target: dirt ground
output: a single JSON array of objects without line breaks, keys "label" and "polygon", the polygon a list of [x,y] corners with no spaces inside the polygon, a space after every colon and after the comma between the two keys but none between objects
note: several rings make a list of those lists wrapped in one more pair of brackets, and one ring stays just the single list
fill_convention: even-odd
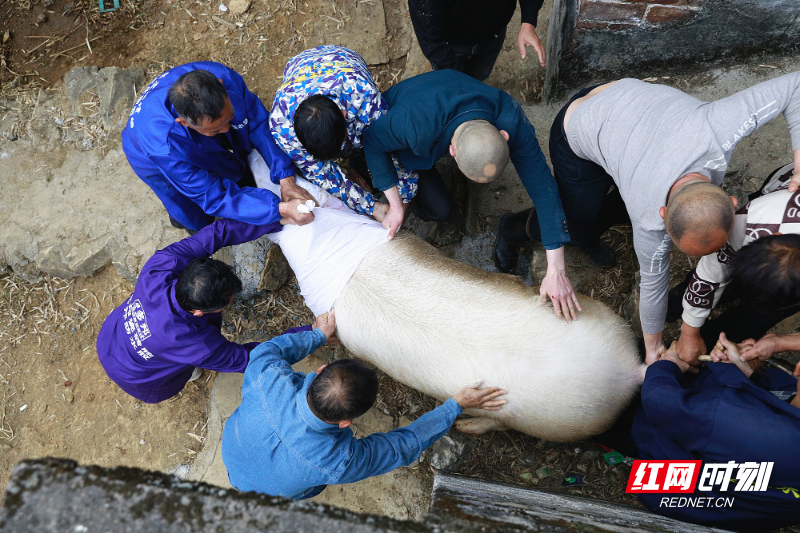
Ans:
[{"label": "dirt ground", "polygon": [[81,463],[109,466],[136,466],[180,473],[202,446],[211,375],[207,373],[174,398],[157,405],[145,404],[130,397],[109,380],[98,360],[95,347],[96,335],[106,315],[125,300],[131,291],[130,283],[119,277],[112,266],[90,278],[69,280],[46,277],[39,283],[32,285],[6,274],[0,277],[0,480],[4,487],[12,467],[22,459],[49,456],[72,458]]}]

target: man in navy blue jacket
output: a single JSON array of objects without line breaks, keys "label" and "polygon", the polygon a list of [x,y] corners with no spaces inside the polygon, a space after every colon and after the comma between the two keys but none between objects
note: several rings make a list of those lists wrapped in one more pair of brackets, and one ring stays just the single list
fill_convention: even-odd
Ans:
[{"label": "man in navy blue jacket", "polygon": [[[110,378],[129,394],[147,403],[157,403],[173,396],[182,390],[196,367],[225,372],[244,372],[249,360],[249,353],[258,343],[240,344],[226,340],[221,333],[221,311],[230,304],[236,292],[241,291],[241,283],[232,271],[209,274],[211,265],[198,263],[203,261],[211,263],[207,258],[221,248],[247,242],[281,229],[279,222],[258,226],[222,218],[197,233],[156,252],[145,264],[138,278],[133,294],[107,317],[98,335],[97,350],[99,360]],[[181,278],[185,273],[190,277],[182,284],[188,291],[181,288]]]},{"label": "man in navy blue jacket", "polygon": [[[800,523],[800,412],[797,379],[775,368],[754,374],[750,364],[740,360],[737,346],[722,335],[719,340],[732,363],[709,363],[697,376],[683,373],[692,369],[672,349],[648,368],[642,390],[642,406],[634,417],[632,435],[641,458],[659,460],[701,460],[706,463],[774,463],[766,491],[734,491],[737,482],[731,482],[724,492],[718,484],[710,491],[696,490],[690,497],[733,498],[732,507],[671,507],[662,503],[664,499],[675,494],[639,494],[639,499],[649,509],[659,514],[690,522],[740,531],[763,531]],[[733,477],[742,476],[741,470],[733,470]]]},{"label": "man in navy blue jacket", "polygon": [[[565,271],[563,244],[570,241],[565,217],[557,186],[541,150],[532,125],[517,102],[507,93],[489,86],[462,73],[451,70],[441,70],[427,73],[407,79],[381,94],[389,107],[389,112],[369,125],[363,132],[363,146],[374,186],[385,192],[390,203],[390,209],[383,223],[391,225],[390,236],[403,222],[403,209],[399,195],[394,193],[397,176],[391,161],[393,153],[407,170],[431,169],[438,159],[449,154],[455,158],[463,172],[471,179],[480,181],[462,165],[456,145],[465,128],[485,122],[493,126],[507,142],[509,155],[524,187],[535,204],[549,267],[540,289],[542,297],[551,296],[557,317],[562,315],[568,320],[576,318],[580,305]],[[424,182],[420,177],[418,196],[423,194]]]},{"label": "man in navy blue jacket", "polygon": [[[269,131],[268,113],[258,97],[248,90],[241,75],[221,64],[212,62],[197,62],[176,67],[160,75],[147,87],[134,105],[122,135],[123,149],[135,173],[154,191],[165,207],[174,226],[196,231],[208,225],[215,217],[230,218],[253,224],[271,224],[286,216],[295,223],[304,224],[313,220],[313,214],[299,214],[296,205],[312,198],[306,191],[295,184],[293,161],[277,146]],[[282,200],[270,191],[256,188],[246,157],[255,148],[269,165],[273,182],[280,183]]]}]

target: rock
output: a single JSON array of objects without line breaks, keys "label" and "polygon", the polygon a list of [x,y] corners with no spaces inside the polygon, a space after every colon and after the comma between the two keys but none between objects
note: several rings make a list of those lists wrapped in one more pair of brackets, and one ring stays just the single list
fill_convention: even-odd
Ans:
[{"label": "rock", "polygon": [[404,80],[417,75],[427,72],[431,70],[430,64],[423,54],[416,37],[412,38],[402,79]]},{"label": "rock", "polygon": [[428,460],[432,467],[445,473],[457,471],[463,464],[466,459],[475,447],[474,440],[467,436],[450,432],[437,441],[433,445],[428,453]]},{"label": "rock", "polygon": [[5,30],[4,34],[3,32],[2,43],[4,44],[9,40],[11,35],[9,30]]},{"label": "rock", "polygon": [[86,243],[80,244],[72,248],[65,258],[68,268],[77,276],[86,277],[90,276],[105,265],[111,261],[111,256],[108,246],[111,236],[109,235],[105,235]]},{"label": "rock", "polygon": [[640,292],[640,274],[638,269],[635,274],[635,278],[632,290],[628,298],[623,305],[623,310],[626,320],[630,323],[633,330],[641,339],[643,336],[639,312]]},{"label": "rock", "polygon": [[195,32],[193,35],[193,40],[197,41],[202,39],[202,33],[198,32]]},{"label": "rock", "polygon": [[251,4],[250,0],[230,0],[227,6],[231,14],[240,15],[246,12],[249,8]]},{"label": "rock", "polygon": [[267,290],[272,291],[277,290],[285,284],[289,277],[291,269],[279,246],[272,246],[267,253],[264,266],[259,279],[258,290]]},{"label": "rock", "polygon": [[[231,265],[243,284],[243,289],[239,295],[242,298],[248,298],[259,292],[262,278],[262,273],[267,256],[271,248],[275,248],[266,236],[257,240],[222,249],[216,253],[213,257]],[[276,272],[275,284],[277,283],[280,272]]]},{"label": "rock", "polygon": [[108,67],[101,69],[94,67],[75,67],[65,75],[65,87],[67,95],[72,105],[73,115],[81,116],[80,96],[86,91],[96,87],[100,102],[99,113],[107,129],[122,129],[134,102],[137,91],[141,89],[144,84],[145,72],[139,68],[121,69],[117,67]]},{"label": "rock", "polygon": [[47,21],[47,15],[44,13],[40,13],[37,17],[36,19],[36,23],[39,24],[41,24]]}]

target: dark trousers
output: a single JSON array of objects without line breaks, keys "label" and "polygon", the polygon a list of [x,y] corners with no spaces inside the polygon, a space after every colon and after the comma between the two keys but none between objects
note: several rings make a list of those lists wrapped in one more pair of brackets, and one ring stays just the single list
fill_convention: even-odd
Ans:
[{"label": "dark trousers", "polygon": [[[725,333],[729,340],[738,343],[750,338],[758,340],[765,335],[767,331],[783,320],[795,314],[800,312],[800,305],[792,306],[787,308],[771,310],[760,309],[740,303],[735,305],[714,319],[706,321],[700,329],[700,334],[709,353],[718,339],[721,332]],[[676,320],[681,314],[683,297],[695,271],[690,271],[682,283],[670,290],[669,297],[669,314]],[[735,294],[730,294],[730,288],[723,296],[723,300],[733,301]]]},{"label": "dark trousers", "polygon": [[[417,192],[411,202],[410,209],[420,219],[426,221],[445,221],[450,218],[453,207],[453,201],[441,176],[437,170],[433,169],[415,170],[419,177]],[[360,174],[371,188],[372,186],[372,178],[362,151],[353,151],[349,158],[350,166]]]},{"label": "dark trousers", "polygon": [[[456,56],[463,60],[463,69],[458,69],[466,74],[480,81],[484,81],[491,74],[494,65],[504,43],[506,32],[504,31],[489,41],[483,43],[472,45],[455,45],[451,47]],[[430,64],[434,70],[439,70],[442,68],[432,63]]]},{"label": "dark trousers", "polygon": [[594,87],[580,90],[561,110],[556,117],[550,131],[549,150],[555,178],[566,217],[570,236],[570,244],[583,246],[596,242],[603,233],[613,225],[630,223],[630,219],[623,201],[612,179],[601,166],[591,161],[582,159],[575,154],[569,145],[564,128],[564,117],[567,109],[572,102],[590,92]]}]

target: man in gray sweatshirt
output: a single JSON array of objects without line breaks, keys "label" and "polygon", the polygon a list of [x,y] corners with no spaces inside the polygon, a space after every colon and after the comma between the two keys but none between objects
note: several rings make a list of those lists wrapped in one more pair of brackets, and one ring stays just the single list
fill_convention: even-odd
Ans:
[{"label": "man in gray sweatshirt", "polygon": [[[569,229],[571,244],[585,246],[591,258],[605,265],[613,264],[613,253],[599,242],[599,236],[612,225],[630,220],[633,227],[634,243],[641,273],[640,316],[649,363],[656,361],[663,350],[662,333],[666,315],[670,252],[673,241],[684,253],[704,256],[723,247],[732,228],[733,198],[727,206],[721,193],[715,195],[712,186],[720,186],[736,143],[782,112],[788,123],[792,141],[794,161],[793,189],[800,185],[800,71],[765,82],[710,104],[670,87],[645,83],[635,79],[625,79],[581,91],[558,114],[551,130],[550,154]],[[499,225],[494,261],[502,271],[511,267],[523,235],[538,240],[536,218],[527,212],[504,216]],[[684,344],[686,351],[695,349]]]}]

